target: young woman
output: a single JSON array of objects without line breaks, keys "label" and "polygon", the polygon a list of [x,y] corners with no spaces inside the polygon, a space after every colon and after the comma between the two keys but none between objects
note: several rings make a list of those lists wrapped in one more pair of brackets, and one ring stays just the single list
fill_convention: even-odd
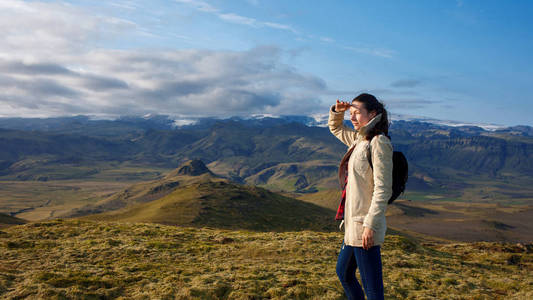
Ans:
[{"label": "young woman", "polygon": [[[384,299],[380,246],[384,243],[386,228],[385,212],[388,200],[392,194],[392,162],[393,150],[388,133],[389,122],[387,112],[382,104],[372,95],[364,93],[357,96],[351,103],[338,101],[330,109],[328,125],[331,133],[347,146],[348,150],[341,162],[339,169],[339,180],[345,188],[343,200],[339,206],[336,219],[343,219],[340,226],[345,225],[345,233],[336,268],[336,272],[349,299],[364,299],[364,294],[370,299]],[[344,115],[347,109],[350,113],[350,119],[354,129],[343,126]],[[356,268],[359,268],[364,292],[355,275]]]}]

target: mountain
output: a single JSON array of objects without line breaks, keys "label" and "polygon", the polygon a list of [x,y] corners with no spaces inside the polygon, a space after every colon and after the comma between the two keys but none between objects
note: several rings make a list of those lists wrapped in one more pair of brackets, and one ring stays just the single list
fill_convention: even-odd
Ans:
[{"label": "mountain", "polygon": [[199,176],[205,174],[212,176],[214,176],[214,175],[205,165],[201,160],[196,159],[187,162],[175,170],[169,173],[166,177],[166,178],[170,178],[181,175],[195,176]]},{"label": "mountain", "polygon": [[[332,136],[327,128],[307,125],[311,117],[286,116],[282,117],[256,116],[247,119],[235,117],[223,120],[210,118],[203,118],[176,128],[176,120],[161,116],[123,117],[116,120],[93,120],[81,117],[49,119],[27,119],[26,123],[19,119],[1,119],[0,125],[6,129],[0,129],[0,180],[29,180],[48,181],[68,179],[98,179],[100,174],[121,166],[173,170],[187,160],[199,159],[206,163],[214,173],[236,182],[259,185],[276,191],[306,193],[337,188],[336,179],[336,166],[346,147]],[[390,133],[395,150],[403,151],[409,161],[408,192],[443,194],[450,199],[524,201],[533,198],[533,162],[530,158],[533,151],[533,140],[529,126],[518,126],[506,129],[488,130],[478,126],[455,126],[417,121],[395,120],[391,126]],[[489,184],[492,190],[485,189]]]},{"label": "mountain", "polygon": [[325,231],[335,231],[334,212],[316,205],[280,195],[261,188],[234,183],[224,179],[215,177],[211,171],[199,160],[193,160],[186,163],[159,180],[139,183],[94,204],[85,206],[74,210],[62,217],[80,217],[93,220],[107,220],[131,222],[157,223],[171,225],[274,231],[300,230],[307,229]]},{"label": "mountain", "polygon": [[[257,114],[246,117],[235,116],[223,119],[210,117],[199,117],[195,118],[185,117],[174,117],[166,115],[124,116],[114,119],[97,119],[82,115],[67,117],[43,118],[0,118],[0,128],[30,131],[65,132],[77,131],[81,133],[96,135],[106,134],[101,129],[107,127],[113,127],[124,132],[153,129],[160,130],[166,130],[176,128],[209,128],[216,122],[229,120],[264,127],[276,124],[298,123],[311,127],[327,127],[328,113],[320,113],[307,116],[301,115],[282,115],[278,116],[262,114]],[[495,131],[527,136],[533,136],[533,127],[524,125],[506,126],[495,124],[461,122],[462,121],[442,120],[426,117],[397,114],[391,114],[390,119],[393,124],[400,121],[424,123],[436,126],[451,127],[460,130],[471,128],[478,128],[484,131],[493,132]],[[115,130],[109,134],[115,134]]]}]

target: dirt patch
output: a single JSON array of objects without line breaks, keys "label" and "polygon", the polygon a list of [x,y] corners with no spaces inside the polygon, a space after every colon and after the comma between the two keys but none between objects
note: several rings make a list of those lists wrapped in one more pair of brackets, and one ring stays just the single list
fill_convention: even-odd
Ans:
[{"label": "dirt patch", "polygon": [[485,241],[518,242],[532,242],[531,233],[533,229],[533,207],[517,209],[507,209],[508,213],[497,210],[495,205],[491,204],[473,203],[455,204],[434,202],[430,203],[422,202],[403,201],[390,208],[387,218],[388,225],[397,229],[450,240],[470,242]]}]

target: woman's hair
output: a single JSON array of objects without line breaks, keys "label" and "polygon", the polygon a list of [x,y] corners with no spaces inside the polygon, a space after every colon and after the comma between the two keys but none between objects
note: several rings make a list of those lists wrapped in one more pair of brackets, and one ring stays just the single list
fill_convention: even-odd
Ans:
[{"label": "woman's hair", "polygon": [[388,114],[382,103],[376,99],[376,97],[370,94],[362,93],[353,99],[352,103],[356,101],[362,103],[364,107],[369,113],[375,111],[377,115],[381,113],[382,114],[381,119],[372,129],[367,132],[365,139],[370,141],[373,137],[377,135],[382,134],[390,138],[388,134],[389,124],[388,118]]}]

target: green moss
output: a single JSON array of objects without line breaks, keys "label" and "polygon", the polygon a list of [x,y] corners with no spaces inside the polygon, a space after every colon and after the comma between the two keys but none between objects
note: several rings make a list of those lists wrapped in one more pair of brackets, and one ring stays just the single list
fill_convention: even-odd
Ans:
[{"label": "green moss", "polygon": [[[78,299],[105,298],[142,299],[244,299],[254,297],[260,299],[342,299],[343,290],[334,271],[343,232],[320,232],[306,231],[284,232],[262,232],[176,227],[162,225],[95,222],[80,222],[65,220],[61,226],[47,226],[45,221],[39,226],[10,227],[0,239],[1,244],[14,243],[19,246],[0,252],[0,298],[21,298],[28,297],[52,299],[64,297]],[[529,278],[529,271],[533,265],[533,254],[527,251],[529,245],[519,247],[500,243],[422,244],[406,236],[388,235],[382,250],[383,271],[386,299],[441,299],[486,298],[491,294],[514,299],[527,299],[533,292],[533,282]],[[67,238],[62,232],[75,230],[79,235]],[[34,243],[33,247],[20,247],[22,241]],[[61,236],[58,240],[42,240],[42,237]],[[106,228],[121,228],[118,233]],[[233,240],[223,244],[224,238]]]}]

